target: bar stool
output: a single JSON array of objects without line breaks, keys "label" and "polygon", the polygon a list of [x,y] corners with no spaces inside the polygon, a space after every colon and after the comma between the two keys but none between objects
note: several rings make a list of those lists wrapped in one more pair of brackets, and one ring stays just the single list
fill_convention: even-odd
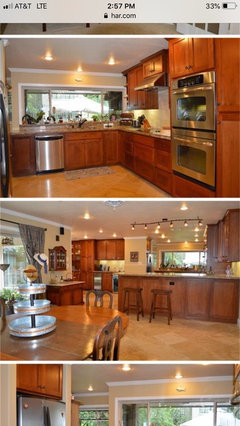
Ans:
[{"label": "bar stool", "polygon": [[[168,317],[168,325],[170,325],[170,320],[172,320],[171,298],[171,296],[172,290],[151,289],[152,296],[152,300],[150,316],[149,321],[151,323],[152,318],[155,318],[155,313],[157,310],[161,313],[166,313]],[[162,296],[166,301],[167,305],[165,308],[161,303],[161,306],[157,306],[157,296]]]},{"label": "bar stool", "polygon": [[[123,311],[123,312],[127,312],[128,315],[129,313],[129,309],[136,309],[137,313],[137,321],[139,321],[139,316],[141,313],[143,318],[144,316],[143,303],[142,297],[142,293],[141,293],[143,289],[141,288],[130,288],[126,287],[128,288],[124,288]],[[135,295],[135,303],[130,304],[130,296],[131,294]]]}]

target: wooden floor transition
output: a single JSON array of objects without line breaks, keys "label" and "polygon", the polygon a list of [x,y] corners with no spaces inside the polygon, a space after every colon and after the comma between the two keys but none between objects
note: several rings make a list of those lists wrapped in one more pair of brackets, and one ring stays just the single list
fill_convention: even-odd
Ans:
[{"label": "wooden floor transition", "polygon": [[22,198],[49,197],[121,197],[125,198],[132,197],[148,197],[152,198],[159,197],[170,197],[170,195],[121,166],[117,165],[111,167],[115,173],[108,175],[72,180],[66,180],[63,172],[13,178],[12,181],[12,196]]}]

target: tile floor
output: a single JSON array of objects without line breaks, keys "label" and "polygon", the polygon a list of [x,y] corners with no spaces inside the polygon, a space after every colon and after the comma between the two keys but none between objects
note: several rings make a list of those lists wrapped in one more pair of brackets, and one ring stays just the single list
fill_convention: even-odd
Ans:
[{"label": "tile floor", "polygon": [[[148,316],[137,321],[135,313],[130,313],[129,318],[129,324],[125,336],[121,339],[120,352],[120,360],[126,360],[173,361],[177,360],[182,361],[208,361],[236,361],[240,359],[240,339],[239,328],[237,324],[230,324],[174,318],[169,327],[167,323],[167,319],[163,316],[157,316],[150,324]],[[118,303],[118,296],[114,293],[114,308],[117,309]]]},{"label": "tile floor", "polygon": [[39,175],[12,178],[12,196],[15,197],[75,197],[115,197],[119,198],[132,197],[170,197],[170,195],[121,166],[118,165],[110,167],[116,172],[113,174],[74,180],[66,180],[63,172]]}]

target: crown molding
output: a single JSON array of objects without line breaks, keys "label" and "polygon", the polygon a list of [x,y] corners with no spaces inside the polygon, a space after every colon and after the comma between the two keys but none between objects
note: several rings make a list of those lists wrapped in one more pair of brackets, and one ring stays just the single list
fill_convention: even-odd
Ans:
[{"label": "crown molding", "polygon": [[12,67],[8,69],[13,73],[29,73],[34,74],[32,73],[51,74],[66,74],[70,75],[75,74],[83,75],[97,76],[118,77],[122,77],[124,76],[120,73],[116,73],[98,72],[92,72],[82,71],[78,73],[77,71],[63,70],[42,69],[20,68],[16,68]]},{"label": "crown molding", "polygon": [[158,384],[175,383],[177,384],[181,382],[182,383],[204,382],[215,382],[228,381],[232,381],[232,376],[209,376],[205,377],[186,378],[176,379],[168,379],[146,380],[125,381],[117,382],[106,382],[106,384],[110,387],[129,386],[150,385]]},{"label": "crown molding", "polygon": [[15,217],[23,218],[28,219],[42,223],[47,224],[58,227],[60,226],[66,228],[64,229],[72,230],[72,227],[65,225],[64,225],[61,223],[56,222],[45,219],[27,214],[15,211],[8,209],[2,208],[1,211],[3,213],[8,214]]},{"label": "crown molding", "polygon": [[74,398],[83,397],[90,397],[103,396],[107,396],[110,394],[107,392],[95,392],[97,393],[91,392],[87,392],[89,393],[74,393]]}]

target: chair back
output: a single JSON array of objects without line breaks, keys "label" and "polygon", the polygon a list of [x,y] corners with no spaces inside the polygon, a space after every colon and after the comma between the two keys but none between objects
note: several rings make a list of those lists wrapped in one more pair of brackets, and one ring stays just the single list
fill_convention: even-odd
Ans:
[{"label": "chair back", "polygon": [[0,318],[4,320],[6,317],[5,301],[1,296],[0,298]]},{"label": "chair back", "polygon": [[89,298],[91,294],[93,294],[95,298],[94,301],[94,306],[97,307],[103,307],[103,303],[104,301],[103,299],[105,295],[109,296],[109,301],[108,308],[110,308],[110,310],[113,306],[113,295],[109,291],[95,290],[91,290],[87,292],[86,297],[86,306],[90,306],[90,302]]},{"label": "chair back", "polygon": [[120,316],[117,316],[111,320],[101,329],[100,329],[95,338],[94,343],[92,357],[93,360],[107,361],[112,360],[114,361],[119,360],[119,356],[120,340],[122,333],[122,320]]}]

